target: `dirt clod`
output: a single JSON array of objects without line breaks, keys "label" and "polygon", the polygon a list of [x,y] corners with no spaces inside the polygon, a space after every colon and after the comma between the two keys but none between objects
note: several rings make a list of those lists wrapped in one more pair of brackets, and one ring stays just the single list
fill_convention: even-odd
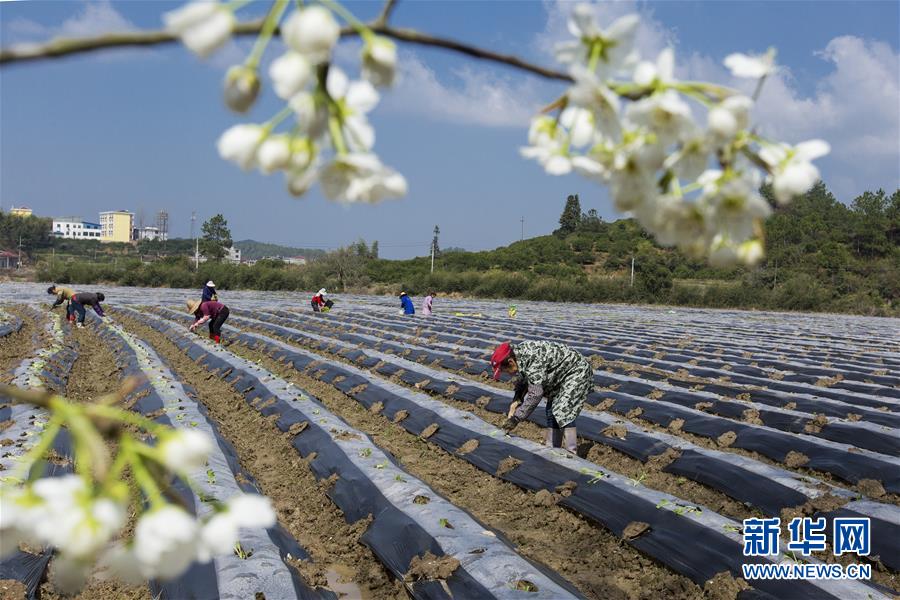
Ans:
[{"label": "dirt clod", "polygon": [[556,503],[556,498],[553,493],[546,489],[542,489],[533,495],[533,502],[535,506],[551,506]]},{"label": "dirt clod", "polygon": [[639,521],[632,521],[627,525],[623,531],[622,536],[625,540],[633,540],[649,530],[651,529],[648,523]]},{"label": "dirt clod", "polygon": [[289,434],[294,436],[299,434],[303,432],[309,425],[307,421],[301,421],[294,424],[290,426],[289,431],[288,429]]},{"label": "dirt clod", "polygon": [[395,423],[399,423],[406,419],[409,415],[408,411],[404,410],[399,410],[395,415],[393,419],[394,424]]},{"label": "dirt clod", "polygon": [[684,419],[676,418],[669,423],[668,428],[671,432],[676,433],[680,433],[685,423]]},{"label": "dirt clod", "polygon": [[621,424],[613,424],[602,430],[603,435],[607,437],[613,437],[621,439],[625,439],[627,434],[627,430],[625,426]]},{"label": "dirt clod", "polygon": [[630,418],[634,418],[638,417],[643,413],[643,409],[639,407],[638,407],[631,410],[626,413],[626,417]]},{"label": "dirt clod", "polygon": [[430,552],[426,552],[424,556],[420,557],[414,557],[410,563],[405,579],[407,581],[434,580],[447,580],[460,565],[458,560],[449,556],[437,557]]},{"label": "dirt clod", "polygon": [[788,452],[784,460],[785,465],[791,468],[796,468],[801,467],[808,463],[810,459],[804,454],[793,450]]},{"label": "dirt clod", "polygon": [[753,424],[762,425],[763,421],[760,419],[760,415],[759,410],[755,409],[748,409],[743,411],[742,416],[743,421],[749,423]]},{"label": "dirt clod", "polygon": [[470,439],[463,444],[457,451],[460,454],[467,454],[477,449],[479,444],[478,440],[474,439]]},{"label": "dirt clod", "polygon": [[496,474],[499,477],[503,477],[502,476],[516,468],[520,465],[522,461],[513,457],[507,457],[500,462]]},{"label": "dirt clod", "polygon": [[719,436],[716,440],[717,444],[722,447],[728,447],[732,445],[736,439],[736,433],[733,431],[727,431]]},{"label": "dirt clod", "polygon": [[681,456],[681,451],[674,448],[670,448],[660,454],[652,456],[648,459],[647,464],[650,468],[658,471],[662,470],[674,461]]},{"label": "dirt clod", "polygon": [[864,495],[875,499],[883,497],[886,493],[886,492],[881,482],[871,479],[861,479],[857,485],[857,489]]},{"label": "dirt clod", "polygon": [[557,493],[564,497],[569,497],[574,491],[577,487],[577,483],[573,481],[567,481],[562,484],[556,487],[555,489]]},{"label": "dirt clod", "polygon": [[380,413],[383,409],[383,403],[379,401],[374,402],[369,408],[369,411],[376,414]]},{"label": "dirt clod", "polygon": [[737,597],[739,593],[751,588],[743,578],[734,578],[727,570],[719,573],[705,583],[704,588],[705,598],[712,600],[732,600]]},{"label": "dirt clod", "polygon": [[432,423],[421,432],[420,437],[426,440],[439,430],[439,425],[435,423]]}]

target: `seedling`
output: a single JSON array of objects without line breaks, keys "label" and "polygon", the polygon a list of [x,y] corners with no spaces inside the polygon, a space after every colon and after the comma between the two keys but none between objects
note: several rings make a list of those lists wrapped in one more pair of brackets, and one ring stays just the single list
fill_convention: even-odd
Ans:
[{"label": "seedling", "polygon": [[198,423],[196,421],[192,421],[188,424],[192,427],[197,427],[198,425]]},{"label": "seedling", "polygon": [[641,472],[638,478],[630,478],[629,481],[633,487],[637,487],[638,485],[642,484],[645,479],[647,478],[648,474],[647,472]]},{"label": "seedling", "polygon": [[738,526],[726,524],[722,526],[724,530],[734,533],[740,533],[742,530],[742,528]]},{"label": "seedling", "polygon": [[234,551],[235,555],[239,557],[241,560],[245,560],[250,557],[253,553],[252,549],[246,552],[242,547],[240,542],[236,542],[234,547]]},{"label": "seedling", "polygon": [[383,469],[388,465],[388,461],[386,460],[382,462],[375,465],[375,468],[378,469]]},{"label": "seedling", "polygon": [[687,483],[688,480],[684,477],[679,477],[676,479],[676,483],[681,484],[679,485]]},{"label": "seedling", "polygon": [[666,506],[671,503],[668,500],[664,499],[663,498],[656,506],[656,508],[659,509]]},{"label": "seedling", "polygon": [[591,475],[591,479],[587,482],[590,484],[595,484],[599,482],[604,478],[609,476],[602,471],[584,467],[580,469],[580,472],[584,474]]},{"label": "seedling", "polygon": [[445,518],[441,518],[440,520],[439,518],[439,523],[442,527],[450,529],[454,529],[453,525]]},{"label": "seedling", "polygon": [[366,448],[364,449],[359,451],[358,455],[363,458],[367,458],[371,456],[372,452],[371,448]]},{"label": "seedling", "polygon": [[206,472],[207,478],[207,480],[210,485],[214,485],[216,482],[215,472],[212,469],[208,468]]},{"label": "seedling", "polygon": [[406,482],[405,478],[404,478],[400,475],[398,474],[394,476],[395,481],[402,482]]}]

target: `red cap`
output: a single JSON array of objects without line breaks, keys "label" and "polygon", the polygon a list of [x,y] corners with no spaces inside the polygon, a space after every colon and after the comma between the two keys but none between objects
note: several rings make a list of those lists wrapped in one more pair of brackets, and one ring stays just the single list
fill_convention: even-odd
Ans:
[{"label": "red cap", "polygon": [[500,368],[503,362],[511,355],[512,351],[510,344],[508,342],[504,342],[495,349],[490,361],[494,371],[494,380],[500,380]]}]

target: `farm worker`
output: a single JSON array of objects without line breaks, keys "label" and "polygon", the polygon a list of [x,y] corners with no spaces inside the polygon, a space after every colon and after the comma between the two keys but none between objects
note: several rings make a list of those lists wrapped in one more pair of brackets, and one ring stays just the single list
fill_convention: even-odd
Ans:
[{"label": "farm worker", "polygon": [[407,315],[411,315],[415,314],[414,306],[412,301],[405,291],[402,291],[399,297],[401,303],[401,307],[403,314]]},{"label": "farm worker", "polygon": [[214,282],[211,280],[206,283],[206,284],[202,291],[202,295],[201,302],[206,302],[211,300],[216,301],[218,300]]},{"label": "farm worker", "polygon": [[325,288],[321,288],[312,298],[311,302],[312,308],[314,312],[319,312],[326,306],[326,302],[327,292]]},{"label": "farm worker", "polygon": [[525,341],[514,345],[506,342],[499,345],[494,352],[491,359],[495,380],[499,379],[501,371],[513,375],[518,374],[517,391],[509,410],[508,417],[500,427],[508,433],[520,422],[530,415],[543,397],[547,398],[546,409],[547,425],[545,444],[554,447],[562,447],[575,454],[577,446],[577,436],[574,422],[581,410],[593,383],[593,368],[586,358],[573,349],[561,343],[546,341]]},{"label": "farm worker", "polygon": [[221,340],[221,327],[229,315],[229,311],[228,307],[217,301],[209,301],[205,302],[197,301],[187,301],[188,312],[194,315],[196,320],[190,327],[190,331],[194,332],[196,328],[204,323],[209,322],[209,338],[218,344]]},{"label": "farm worker", "polygon": [[67,321],[74,321],[73,311],[71,304],[71,298],[76,292],[70,288],[59,286],[54,284],[47,289],[47,293],[57,297],[55,302],[51,307],[51,311],[57,306],[61,305],[65,300],[66,304]]},{"label": "farm worker", "polygon": [[80,292],[71,296],[70,305],[72,311],[78,315],[77,320],[77,327],[83,327],[86,314],[85,306],[91,306],[99,317],[103,317],[104,313],[100,303],[106,299],[104,293],[93,293],[89,292],[85,293]]},{"label": "farm worker", "polygon": [[436,292],[430,292],[424,299],[422,311],[423,315],[429,316],[432,315],[433,298],[436,296]]}]

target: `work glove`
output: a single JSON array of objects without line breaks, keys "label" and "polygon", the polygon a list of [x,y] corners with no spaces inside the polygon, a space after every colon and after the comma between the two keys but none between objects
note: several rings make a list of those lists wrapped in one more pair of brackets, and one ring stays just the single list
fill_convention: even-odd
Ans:
[{"label": "work glove", "polygon": [[502,423],[500,428],[506,432],[507,434],[511,432],[517,425],[519,423],[519,419],[514,416],[509,418],[508,418]]}]

